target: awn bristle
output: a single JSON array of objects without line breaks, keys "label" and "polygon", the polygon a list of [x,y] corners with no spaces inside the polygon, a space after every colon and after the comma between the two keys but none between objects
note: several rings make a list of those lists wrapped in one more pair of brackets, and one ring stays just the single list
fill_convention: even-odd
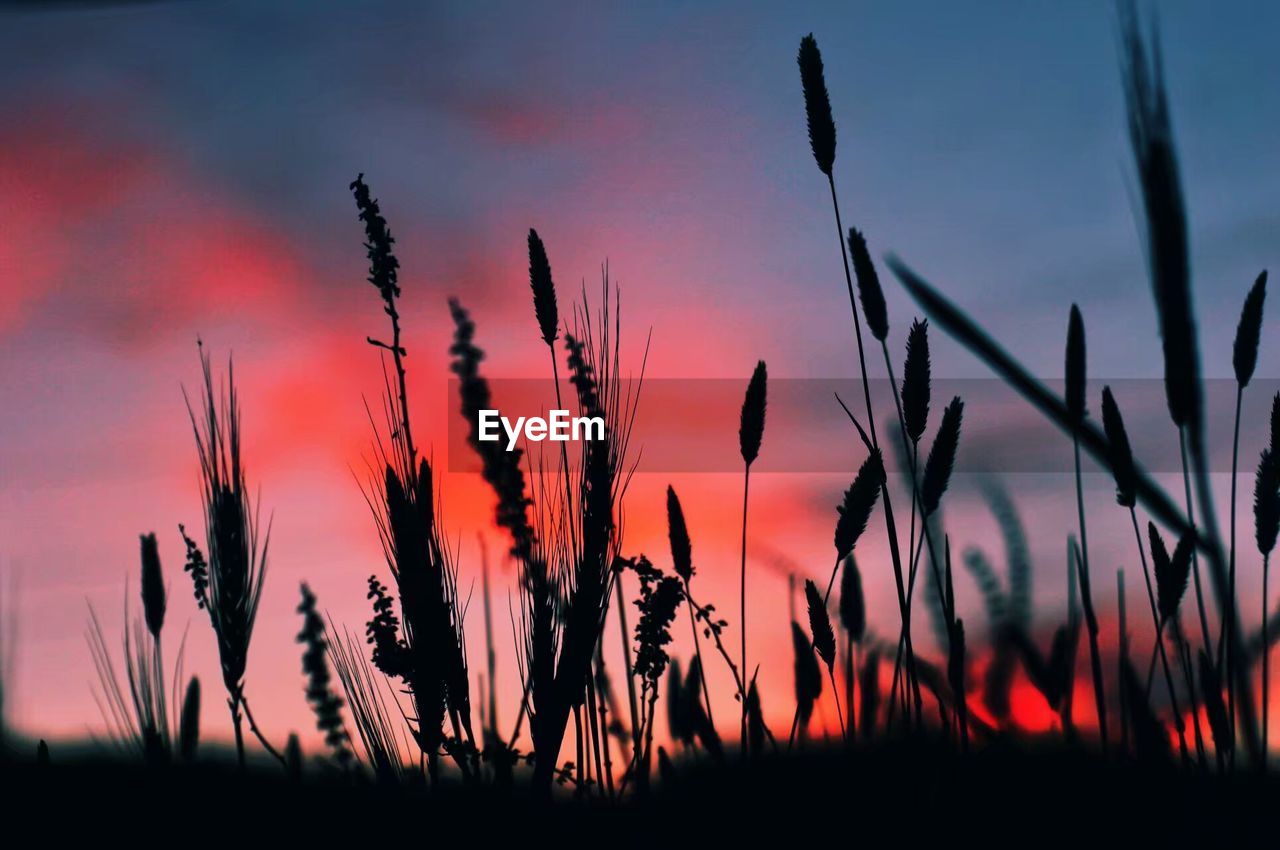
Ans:
[{"label": "awn bristle", "polygon": [[192,540],[186,539],[188,554],[187,570],[191,573],[199,605],[208,611],[217,640],[224,683],[233,703],[241,701],[247,657],[266,574],[269,531],[259,546],[257,510],[251,503],[241,455],[240,412],[232,369],[229,365],[227,385],[221,393],[215,392],[210,358],[202,353],[203,399],[199,421],[195,409],[187,402],[201,465],[202,496],[206,522],[207,562]]}]

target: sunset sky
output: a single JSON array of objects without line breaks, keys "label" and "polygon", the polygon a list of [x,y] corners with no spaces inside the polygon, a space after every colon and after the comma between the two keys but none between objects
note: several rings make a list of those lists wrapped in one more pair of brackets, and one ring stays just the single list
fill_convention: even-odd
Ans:
[{"label": "sunset sky", "polygon": [[[846,223],[862,228],[876,257],[895,251],[991,329],[1026,365],[1047,379],[1061,378],[1067,310],[1077,301],[1087,324],[1093,409],[1104,380],[1159,378],[1160,351],[1134,216],[1112,4],[1104,2],[526,4],[176,2],[7,4],[0,13],[0,392],[0,592],[17,619],[16,663],[5,707],[29,734],[70,737],[101,729],[84,629],[91,602],[116,649],[126,578],[136,590],[138,533],[157,531],[169,583],[173,641],[188,621],[187,662],[214,694],[217,655],[207,621],[192,601],[176,524],[201,525],[196,456],[181,389],[197,387],[199,336],[220,368],[233,353],[242,397],[250,481],[273,520],[270,567],[246,688],[267,736],[314,738],[300,670],[298,582],[308,580],[336,622],[363,631],[366,576],[387,571],[356,479],[372,438],[361,399],[380,393],[379,357],[364,340],[386,324],[368,273],[349,182],[363,171],[398,239],[412,408],[441,468],[453,467],[447,424],[458,406],[448,387],[449,295],[471,309],[491,378],[545,378],[550,364],[530,307],[525,232],[536,226],[546,243],[564,310],[585,283],[596,306],[602,264],[621,288],[625,361],[637,370],[650,329],[649,378],[746,381],[759,358],[774,379],[852,379],[858,367],[827,188],[809,152],[794,53],[810,31],[822,47],[839,136],[835,171]],[[1193,228],[1193,253],[1205,375],[1230,378],[1230,342],[1247,286],[1276,258],[1280,176],[1273,163],[1280,122],[1274,35],[1280,28],[1276,4],[1159,3],[1159,22]],[[838,406],[791,409],[775,401],[751,495],[751,656],[760,663],[767,717],[785,727],[792,707],[785,573],[826,577],[837,500],[863,455]],[[962,469],[1000,471],[1028,522],[1036,561],[1035,598],[1044,625],[1062,618],[1066,534],[1075,529],[1068,442],[1043,438],[1034,416],[995,388],[975,383],[961,446]],[[703,592],[736,624],[740,474],[642,466],[627,499],[626,547],[668,567],[663,491],[674,482],[686,508]],[[478,533],[495,556],[503,723],[511,723],[520,694],[506,609],[515,587],[479,476],[452,472],[442,482],[447,522],[461,546],[461,590],[479,600]],[[1116,566],[1127,567],[1130,617],[1146,612],[1126,516],[1112,505],[1109,477],[1091,474],[1086,485],[1102,618],[1112,621]],[[973,474],[959,476],[947,512],[953,550],[982,546],[1003,572],[999,540]],[[893,636],[898,616],[878,517],[860,547],[873,630]],[[733,451],[738,421],[732,405],[644,411],[657,425]],[[1159,384],[1135,383],[1126,405],[1140,456],[1174,457]],[[1254,465],[1279,367],[1280,343],[1265,330],[1257,386],[1245,398],[1244,466]],[[932,335],[935,377],[986,378],[983,366],[938,334]],[[884,267],[894,358],[900,358],[914,307]],[[820,473],[790,465],[786,449],[819,445],[846,461]],[[214,738],[230,734],[221,700],[205,698],[205,727]],[[1258,564],[1247,547],[1240,578],[1256,620]],[[1217,452],[1230,437],[1230,408],[1219,405],[1210,422]],[[1060,452],[1048,466],[1029,468],[997,452]],[[963,611],[982,621],[976,588],[966,576],[958,589]],[[483,645],[477,606],[466,621],[476,670]],[[1241,485],[1241,538],[1251,540],[1250,483]],[[717,703],[732,713],[728,675],[716,669]],[[605,642],[610,659],[621,652],[612,619]],[[673,652],[691,652],[682,620]],[[1229,480],[1218,476],[1223,519]]]}]

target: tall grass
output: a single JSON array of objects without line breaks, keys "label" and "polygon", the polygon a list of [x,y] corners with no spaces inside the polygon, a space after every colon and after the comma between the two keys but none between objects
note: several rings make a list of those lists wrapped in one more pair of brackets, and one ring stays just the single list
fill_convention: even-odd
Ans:
[{"label": "tall grass", "polygon": [[249,651],[266,573],[270,528],[259,538],[260,522],[257,506],[250,495],[242,455],[240,413],[233,366],[229,363],[225,388],[215,390],[210,359],[201,348],[203,391],[198,414],[184,390],[200,463],[207,559],[193,539],[179,526],[188,551],[185,569],[191,576],[198,607],[207,612],[216,639],[223,682],[234,729],[238,761],[243,769],[245,762],[242,716],[267,752],[283,763],[283,757],[264,737],[254,721],[245,696],[244,681]]},{"label": "tall grass", "polygon": [[[815,39],[811,34],[802,39],[797,58],[801,79],[810,144],[815,161],[828,182],[855,335],[871,448],[879,450],[879,446],[858,308],[834,177],[834,164],[836,149],[836,129],[825,79],[823,61]],[[891,498],[886,482],[882,487],[886,530],[895,579],[907,658],[908,675],[914,683],[914,655],[910,634],[910,609]],[[873,285],[874,265],[867,260],[861,270],[868,271],[865,300],[869,310],[869,328],[883,343],[888,327],[887,313],[877,279]],[[850,231],[850,246],[866,248],[861,234]],[[919,719],[920,701],[917,687],[916,696],[917,721]],[[870,256],[859,250],[859,255],[864,261]]]},{"label": "tall grass", "polygon": [[603,304],[594,319],[586,307],[576,312],[572,332],[566,334],[567,368],[581,414],[603,418],[606,438],[583,442],[576,483],[556,510],[557,493],[535,487],[530,495],[521,463],[523,453],[478,440],[478,410],[492,406],[490,388],[478,367],[484,354],[474,343],[475,324],[456,299],[450,303],[455,326],[452,369],[459,379],[462,413],[469,423],[471,447],[481,456],[483,476],[498,496],[496,521],[512,535],[512,554],[521,566],[522,640],[520,660],[529,688],[531,730],[536,754],[534,783],[547,791],[556,775],[556,763],[570,714],[581,706],[616,579],[615,563],[620,555],[620,506],[635,467],[628,460],[628,445],[644,369],[635,381],[621,375],[619,314],[605,278]]},{"label": "tall grass", "polygon": [[[740,655],[742,675],[746,676],[749,669],[747,653],[747,525],[750,475],[751,467],[759,454],[764,430],[767,399],[767,371],[765,361],[758,361],[745,393],[740,419],[739,438],[740,453],[744,465],[740,580],[740,625],[741,647]],[[747,723],[747,708],[744,701],[741,707],[741,740],[744,750],[748,746]]]},{"label": "tall grass", "polygon": [[1079,438],[1080,425],[1086,417],[1086,347],[1083,320],[1077,306],[1073,304],[1069,317],[1066,354],[1065,400],[1072,425],[1072,436],[1080,549],[1075,560],[1079,571],[1079,584],[1090,648],[1090,658],[1099,735],[1104,755],[1109,749],[1107,718],[1102,665],[1099,644],[1099,626],[1094,608],[1089,565],[1089,554],[1083,492]]},{"label": "tall grass", "polygon": [[[374,661],[383,674],[401,680],[414,701],[414,733],[432,777],[437,777],[441,750],[448,752],[465,777],[473,774],[477,749],[471,721],[470,690],[462,617],[457,597],[457,568],[438,521],[440,507],[430,464],[418,455],[413,439],[404,360],[408,353],[403,343],[398,304],[401,291],[398,281],[399,263],[394,253],[394,240],[380,207],[361,175],[350,185],[365,231],[369,268],[368,281],[378,292],[392,331],[390,344],[371,337],[367,341],[392,359],[394,387],[384,367],[383,423],[375,425],[374,460],[370,462],[365,494],[379,534],[384,556],[399,596],[399,618],[393,613],[394,600],[372,576],[368,581],[375,612],[366,629]],[[453,736],[445,734],[446,716]]]},{"label": "tall grass", "polygon": [[[124,680],[122,685],[97,614],[91,605],[87,638],[98,681],[94,697],[112,740],[116,745],[154,767],[168,765],[178,754],[189,760],[194,754],[194,733],[188,729],[188,705],[191,701],[190,689],[180,710],[178,690],[182,676],[183,653],[180,646],[172,675],[167,680],[162,653],[162,635],[167,603],[155,534],[141,535],[141,586],[142,618],[131,617],[127,584],[124,606],[123,663]],[[171,716],[176,720],[181,716],[181,725],[170,725]]]}]

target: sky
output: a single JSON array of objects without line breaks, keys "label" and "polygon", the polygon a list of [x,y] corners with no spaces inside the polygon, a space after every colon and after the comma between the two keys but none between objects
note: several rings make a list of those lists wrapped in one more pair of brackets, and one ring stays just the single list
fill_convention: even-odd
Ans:
[{"label": "sky", "polygon": [[[336,622],[362,630],[366,577],[387,571],[356,477],[372,439],[362,400],[380,392],[379,357],[363,340],[384,327],[347,184],[363,172],[398,238],[413,412],[444,469],[462,469],[447,435],[458,404],[447,383],[448,295],[473,311],[491,378],[546,378],[549,364],[529,305],[525,232],[535,226],[545,240],[563,303],[598,289],[604,263],[622,292],[625,360],[660,386],[701,379],[744,384],[760,358],[774,380],[850,380],[858,373],[828,192],[808,150],[795,54],[801,35],[814,32],[822,49],[839,134],[835,174],[846,223],[860,227],[877,257],[894,251],[973,314],[1036,374],[1060,380],[1067,310],[1078,302],[1088,327],[1092,406],[1104,380],[1131,380],[1143,454],[1176,458],[1176,441],[1161,415],[1159,343],[1134,219],[1112,4],[1103,2],[515,4],[317,3],[13,3],[0,8],[0,210],[0,570],[17,637],[5,708],[27,733],[71,737],[100,729],[84,632],[90,604],[118,640],[126,585],[136,589],[138,533],[159,532],[174,622],[187,627],[187,669],[216,684],[216,653],[207,622],[190,601],[177,523],[199,524],[198,467],[182,392],[199,381],[198,337],[220,367],[233,355],[244,408],[246,464],[272,526],[270,569],[246,685],[267,735],[309,732],[294,611],[300,581],[308,581]],[[1274,255],[1280,175],[1269,162],[1280,123],[1273,40],[1280,14],[1274,3],[1160,3],[1159,22],[1191,217],[1196,293],[1206,376],[1230,378],[1230,344],[1244,292]],[[791,709],[785,575],[826,577],[835,505],[860,459],[855,439],[835,406],[806,408],[804,418],[775,401],[770,423],[796,423],[764,448],[821,442],[847,465],[799,470],[782,448],[752,487],[750,655],[760,661],[766,714],[783,726]],[[1027,467],[1005,457],[1047,445],[1033,415],[986,384],[984,367],[937,333],[931,338],[935,378],[994,396],[970,406],[947,526],[955,547],[1001,552],[980,487],[996,471],[1026,517],[1037,567],[1035,601],[1047,624],[1061,617],[1074,499],[1063,464]],[[689,518],[703,593],[730,611],[737,592],[740,474],[642,466],[628,496],[626,550],[666,558],[664,490],[675,483]],[[442,481],[447,518],[460,545],[462,588],[478,592],[478,534],[502,552],[487,492],[474,473],[451,472]],[[1144,604],[1125,516],[1112,506],[1107,476],[1086,475],[1094,563],[1128,567],[1131,613]],[[896,606],[878,518],[860,549],[873,627],[895,628]],[[733,446],[733,404],[688,410],[673,404],[645,415],[699,439]],[[1264,335],[1257,390],[1246,395],[1242,458],[1256,458],[1280,351]],[[883,266],[895,358],[916,311]],[[497,618],[504,703],[518,702],[511,630]],[[206,700],[205,727],[214,737],[230,734],[218,700]],[[1220,461],[1231,413],[1216,406],[1210,425]],[[515,588],[495,553],[499,611]],[[1258,564],[1242,558],[1242,587],[1256,587]],[[960,605],[981,617],[976,588],[966,584]],[[475,615],[467,623],[472,648],[482,645]],[[733,704],[723,672],[716,704]],[[689,657],[680,628],[672,652]]]}]

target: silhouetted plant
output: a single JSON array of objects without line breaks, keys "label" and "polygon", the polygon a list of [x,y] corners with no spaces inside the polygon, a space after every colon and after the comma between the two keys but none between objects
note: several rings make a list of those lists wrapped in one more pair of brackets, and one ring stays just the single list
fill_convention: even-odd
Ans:
[{"label": "silhouetted plant", "polygon": [[302,662],[303,671],[307,678],[306,696],[316,717],[317,727],[323,734],[335,765],[343,771],[349,770],[354,762],[349,739],[342,713],[343,701],[332,689],[328,658],[329,645],[325,630],[324,621],[316,609],[316,597],[304,582],[301,586],[301,601],[296,612],[303,616],[303,626],[296,640],[305,646]]},{"label": "silhouetted plant", "polygon": [[1108,729],[1102,666],[1099,644],[1099,628],[1094,608],[1089,567],[1089,555],[1082,483],[1079,432],[1087,415],[1086,402],[1086,346],[1084,325],[1078,306],[1073,303],[1069,317],[1066,350],[1064,397],[1072,430],[1080,550],[1076,562],[1079,572],[1079,585],[1089,641],[1092,678],[1099,734],[1104,754],[1109,750]]},{"label": "silhouetted plant", "polygon": [[793,620],[791,624],[794,664],[793,672],[794,692],[797,709],[789,739],[792,744],[798,735],[803,741],[815,706],[822,693],[822,679],[816,656],[812,647],[812,641],[799,624]]},{"label": "silhouetted plant", "polygon": [[838,610],[840,624],[845,636],[844,657],[845,706],[848,714],[847,733],[849,740],[856,740],[857,716],[854,703],[856,682],[858,673],[857,655],[866,632],[866,610],[861,575],[855,559],[851,553],[843,562]]},{"label": "silhouetted plant", "polygon": [[[861,233],[851,228],[848,234],[848,251],[846,251],[845,230],[841,217],[833,172],[836,144],[836,130],[827,89],[821,54],[811,33],[802,39],[797,58],[800,73],[811,148],[820,171],[827,177],[855,335],[869,434],[863,436],[869,450],[880,450],[872,401],[858,308],[850,265],[850,253],[854,257],[867,314],[868,327],[881,344],[890,381],[894,383],[887,347],[888,317],[875,268]],[[902,628],[902,642],[906,652],[908,677],[915,683],[914,653],[910,633],[911,610],[890,495],[886,485],[882,485],[884,504],[886,533],[895,577]],[[894,396],[899,422],[903,424],[902,407],[895,387]],[[862,434],[861,427],[850,411],[849,416]],[[912,472],[914,501],[915,469],[912,463]],[[919,712],[918,685],[916,691],[917,716]],[[744,675],[747,668],[744,654]]]},{"label": "silhouetted plant", "polygon": [[181,708],[178,736],[178,751],[183,762],[190,764],[195,761],[199,749],[201,692],[199,679],[193,675],[188,682]]},{"label": "silhouetted plant", "polygon": [[[521,657],[528,683],[528,705],[535,753],[535,786],[546,790],[556,776],[556,762],[568,719],[582,705],[614,583],[619,541],[616,517],[633,469],[626,460],[639,383],[622,380],[618,352],[619,318],[613,310],[606,277],[604,303],[595,321],[585,309],[575,315],[574,330],[565,336],[569,375],[581,413],[604,419],[604,439],[584,441],[576,483],[559,510],[553,509],[556,496],[543,489],[536,504],[527,494],[520,450],[509,452],[497,444],[478,440],[478,410],[491,406],[490,388],[478,369],[483,354],[474,342],[475,324],[456,300],[450,302],[455,326],[452,369],[459,378],[462,412],[471,424],[469,442],[481,457],[483,476],[498,496],[497,523],[512,534],[512,553],[521,566],[522,634]],[[545,546],[529,517],[532,506],[549,541]]]},{"label": "silhouetted plant", "polygon": [[[1229,545],[1229,593],[1232,600],[1236,599],[1236,532],[1239,437],[1243,392],[1251,380],[1256,368],[1263,316],[1267,273],[1264,269],[1258,276],[1244,303],[1233,346],[1233,366],[1237,387],[1234,421],[1231,478]],[[1227,648],[1225,652],[1226,673],[1225,677],[1228,694],[1228,723],[1234,718],[1234,690],[1231,673],[1237,661],[1234,652]],[[1224,617],[1221,624],[1223,633],[1219,636],[1219,650],[1228,647],[1226,632],[1230,626],[1228,618]],[[1266,744],[1265,739],[1262,746],[1265,752]]]},{"label": "silhouetted plant", "polygon": [[[744,474],[742,535],[740,575],[740,629],[741,641],[740,654],[742,675],[745,679],[748,668],[746,633],[747,629],[746,607],[747,589],[746,556],[748,498],[751,466],[758,456],[763,434],[767,401],[767,369],[764,361],[758,361],[746,391],[742,407],[739,432],[740,453],[744,463]],[[744,701],[741,707],[741,739],[744,746],[748,744],[746,706]],[[834,128],[832,128],[832,156],[834,156]],[[815,142],[815,156],[819,146]],[[819,60],[819,73],[822,68]]]},{"label": "silhouetted plant", "polygon": [[665,648],[671,641],[670,627],[684,598],[681,579],[663,574],[642,555],[625,561],[625,567],[635,573],[639,581],[640,594],[635,603],[640,613],[635,629],[635,659],[633,671],[641,683],[640,699],[643,708],[644,746],[639,758],[632,763],[629,771],[648,773],[649,769],[656,706],[661,678],[667,667],[669,657]]},{"label": "silhouetted plant", "polygon": [[834,542],[836,553],[834,570],[822,599],[829,599],[840,564],[852,555],[857,542],[865,530],[885,480],[885,472],[880,450],[873,449],[861,466],[854,480],[845,493],[841,504],[837,506],[838,517],[834,534]]},{"label": "silhouetted plant", "polygon": [[826,666],[836,706],[842,739],[846,738],[845,724],[834,677],[834,668],[836,652],[835,638],[825,601],[812,580],[806,580],[805,587],[806,603],[813,649]]},{"label": "silhouetted plant", "polygon": [[880,682],[880,652],[874,648],[866,657],[859,675],[859,708],[857,712],[863,740],[869,740],[875,733],[878,710],[881,701]]},{"label": "silhouetted plant", "polygon": [[1274,444],[1262,451],[1255,478],[1254,510],[1255,516],[1255,538],[1258,549],[1263,558],[1262,605],[1262,741],[1264,755],[1269,737],[1269,721],[1270,689],[1269,666],[1270,648],[1268,615],[1270,555],[1274,549],[1280,529],[1280,465],[1275,454],[1277,448]]},{"label": "silhouetted plant", "polygon": [[[387,675],[379,673],[363,655],[358,641],[350,635],[337,637],[328,643],[328,654],[342,687],[347,705],[369,768],[378,781],[398,784],[406,780],[405,761],[400,745],[401,714],[393,694],[384,697],[384,692],[390,692]],[[388,708],[388,700],[397,705],[394,711]]]},{"label": "silhouetted plant", "polygon": [[[170,728],[170,695],[162,662],[161,641],[166,597],[155,534],[141,535],[141,595],[144,617],[131,620],[127,591],[124,606],[124,634],[123,638],[124,686],[120,684],[101,625],[91,605],[87,638],[98,681],[94,696],[112,739],[122,748],[140,757],[151,766],[167,765],[173,757],[173,743],[180,731]],[[180,649],[173,677],[174,686],[181,677],[182,653]],[[175,691],[172,715],[178,714],[177,695]]]},{"label": "silhouetted plant", "polygon": [[260,543],[257,507],[251,501],[242,460],[240,413],[233,368],[229,363],[226,386],[215,392],[210,358],[202,351],[203,392],[198,414],[184,391],[199,457],[208,559],[180,526],[188,554],[186,569],[192,576],[198,606],[207,612],[217,641],[221,670],[234,727],[239,764],[244,765],[242,713],[264,748],[280,761],[281,755],[267,742],[255,724],[244,694],[244,679],[250,645],[267,568],[269,526]]},{"label": "silhouetted plant", "polygon": [[[415,703],[413,730],[432,777],[437,776],[440,751],[446,748],[465,776],[472,775],[472,755],[477,751],[472,727],[465,641],[456,593],[457,569],[437,523],[437,508],[432,469],[425,458],[419,458],[413,439],[399,313],[398,261],[393,248],[395,241],[377,202],[360,175],[350,186],[365,229],[370,282],[379,292],[393,332],[390,344],[368,337],[368,343],[390,354],[395,370],[395,391],[386,379],[382,426],[387,438],[376,435],[365,495],[375,520],[387,565],[399,594],[400,618],[395,615],[393,598],[374,576],[369,580],[373,614],[366,631],[374,662],[385,675],[401,679]],[[447,713],[454,735],[447,739],[444,726]]]},{"label": "silhouetted plant", "polygon": [[[684,595],[689,616],[699,672],[703,666],[698,626],[698,615],[691,593],[691,581],[695,571],[692,561],[692,549],[690,536],[681,504],[673,488],[668,485],[667,498],[668,535],[672,554],[673,570],[683,583]],[[708,720],[714,725],[713,715],[708,687],[703,676],[699,676],[702,688],[702,695]],[[738,698],[742,698],[740,685],[734,672]]]}]

